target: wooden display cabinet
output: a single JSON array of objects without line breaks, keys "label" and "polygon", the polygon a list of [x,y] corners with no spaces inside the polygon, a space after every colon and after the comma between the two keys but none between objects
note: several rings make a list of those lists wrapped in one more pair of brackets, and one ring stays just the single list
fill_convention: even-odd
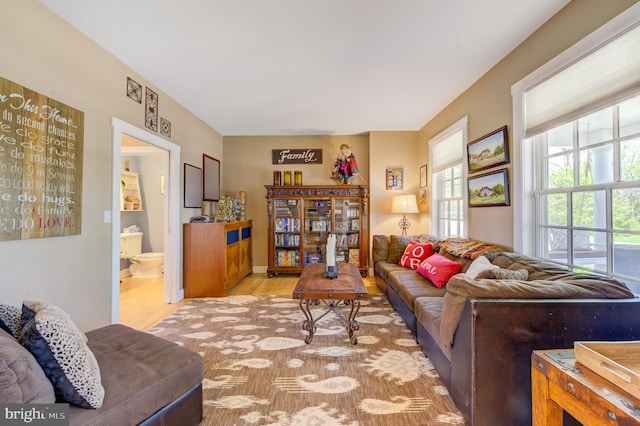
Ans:
[{"label": "wooden display cabinet", "polygon": [[278,273],[301,273],[306,264],[325,263],[326,242],[328,234],[335,233],[337,238],[337,261],[354,263],[364,278],[368,273],[368,215],[369,193],[368,185],[318,185],[282,186],[266,185],[267,194],[268,230],[268,263],[267,274],[269,278]]},{"label": "wooden display cabinet", "polygon": [[202,297],[216,297],[227,296],[230,289],[248,275],[252,273],[251,220],[237,222],[217,223],[189,223],[183,225],[184,237],[184,285],[185,297],[189,298]]}]

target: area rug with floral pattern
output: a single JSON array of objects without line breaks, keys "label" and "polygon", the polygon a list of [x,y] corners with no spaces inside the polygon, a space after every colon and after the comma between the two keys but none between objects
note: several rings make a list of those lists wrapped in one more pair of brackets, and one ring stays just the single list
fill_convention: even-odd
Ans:
[{"label": "area rug with floral pattern", "polygon": [[[315,425],[355,426],[360,425],[463,425],[464,421],[432,365],[416,343],[405,324],[389,304],[383,295],[372,295],[362,301],[358,314],[357,345],[351,345],[343,320],[332,311],[319,321],[311,344],[304,343],[308,333],[302,329],[304,317],[297,300],[279,296],[240,296],[194,299],[156,326],[150,332],[196,351],[204,357],[205,377],[203,382],[204,418],[201,425]],[[327,310],[323,303],[310,309],[315,319]]]}]

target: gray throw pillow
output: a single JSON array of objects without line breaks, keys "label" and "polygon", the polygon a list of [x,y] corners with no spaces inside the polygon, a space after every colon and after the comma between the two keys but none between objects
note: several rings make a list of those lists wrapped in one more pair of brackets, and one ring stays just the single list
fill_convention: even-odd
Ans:
[{"label": "gray throw pillow", "polygon": [[488,269],[480,272],[476,277],[476,279],[483,279],[481,278],[490,279],[504,279],[519,280],[523,281],[528,280],[528,271],[525,269],[515,270],[511,270],[499,268],[495,268],[493,269]]},{"label": "gray throw pillow", "polygon": [[4,403],[31,404],[47,404],[56,402],[53,386],[44,373],[31,353],[20,344],[15,338],[4,331],[0,329],[0,402]]}]

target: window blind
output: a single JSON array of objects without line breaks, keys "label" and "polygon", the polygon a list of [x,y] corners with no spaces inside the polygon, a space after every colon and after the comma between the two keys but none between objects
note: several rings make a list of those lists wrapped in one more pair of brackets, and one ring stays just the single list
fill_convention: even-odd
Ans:
[{"label": "window blind", "polygon": [[636,25],[620,35],[569,65],[525,92],[524,96],[525,118],[525,136],[529,137],[550,129],[596,110],[619,102],[640,93],[640,25]]},{"label": "window blind", "polygon": [[431,148],[431,165],[434,174],[459,163],[463,157],[463,132],[460,130],[433,144]]}]

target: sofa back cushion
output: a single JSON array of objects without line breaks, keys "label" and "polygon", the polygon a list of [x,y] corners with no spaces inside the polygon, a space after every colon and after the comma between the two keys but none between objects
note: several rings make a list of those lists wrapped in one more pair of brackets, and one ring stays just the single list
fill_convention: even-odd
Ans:
[{"label": "sofa back cushion", "polygon": [[390,240],[389,236],[385,235],[373,235],[372,240],[372,256],[374,265],[381,261],[387,261],[389,256],[389,248]]},{"label": "sofa back cushion", "polygon": [[398,264],[404,252],[410,241],[418,241],[419,236],[408,236],[390,235],[389,250],[387,261],[393,263]]},{"label": "sofa back cushion", "polygon": [[624,297],[633,297],[633,294],[627,285],[617,280],[594,274],[577,273],[558,265],[536,258],[511,252],[503,252],[494,258],[492,263],[504,269],[515,270],[525,269],[528,273],[528,281],[535,281],[539,280],[550,281],[561,281],[585,288],[602,285],[602,283],[607,283],[611,289],[619,292]]}]

